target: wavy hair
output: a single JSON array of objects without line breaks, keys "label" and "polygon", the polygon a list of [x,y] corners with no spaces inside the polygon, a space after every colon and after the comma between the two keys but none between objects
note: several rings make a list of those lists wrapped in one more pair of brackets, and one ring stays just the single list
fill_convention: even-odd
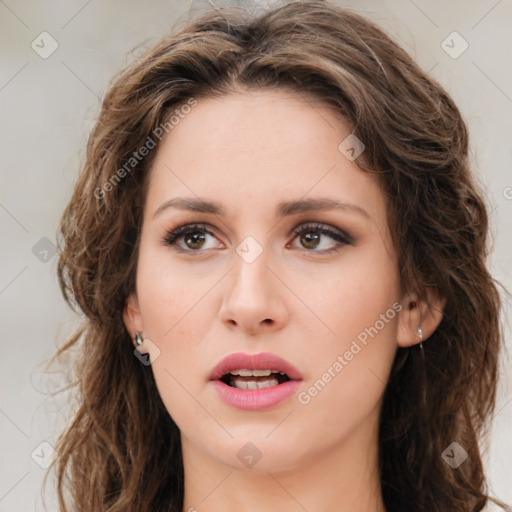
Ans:
[{"label": "wavy hair", "polygon": [[[379,468],[384,504],[389,511],[442,512],[477,512],[483,509],[489,499],[479,445],[495,407],[501,337],[499,288],[486,267],[488,252],[488,215],[484,198],[471,172],[468,156],[468,131],[458,109],[443,87],[422,70],[390,37],[364,18],[325,0],[295,1],[254,16],[232,7],[213,10],[185,21],[116,76],[104,98],[100,114],[88,140],[84,165],[60,223],[58,277],[63,295],[71,306],[85,315],[83,325],[55,355],[54,359],[73,347],[79,351],[74,368],[78,410],[57,443],[58,458],[55,463],[60,510],[93,511],[182,511],[184,482],[179,430],[162,403],[151,370],[134,358],[132,341],[123,323],[123,306],[135,285],[140,229],[148,178],[156,150],[137,161],[130,160],[154,132],[191,100],[230,94],[245,89],[287,89],[335,108],[366,147],[356,162],[363,171],[374,174],[386,196],[391,231],[398,252],[401,286],[424,300],[433,291],[446,299],[442,322],[424,346],[424,360],[418,346],[398,349],[383,399],[379,431]],[[470,454],[467,460],[455,471],[442,458],[443,451],[455,440]]]}]

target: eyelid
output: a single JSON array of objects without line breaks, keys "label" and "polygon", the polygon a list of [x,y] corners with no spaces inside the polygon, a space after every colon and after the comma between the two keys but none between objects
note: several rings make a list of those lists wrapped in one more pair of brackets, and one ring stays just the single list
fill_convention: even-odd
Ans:
[{"label": "eyelid", "polygon": [[206,223],[196,223],[192,222],[181,225],[167,231],[162,241],[163,245],[175,245],[176,240],[177,240],[189,232],[197,231],[206,233],[217,238],[211,227]]},{"label": "eyelid", "polygon": [[[297,248],[307,253],[316,253],[320,255],[325,255],[338,250],[345,245],[350,245],[354,243],[354,238],[346,231],[324,223],[316,221],[302,221],[299,225],[292,230],[291,235],[294,235],[291,241],[287,243],[287,248],[296,237],[309,230],[318,232],[330,238],[336,242],[335,247],[321,251],[309,250],[305,248]],[[188,233],[196,231],[211,235],[218,240],[215,230],[208,223],[192,222],[180,225],[167,231],[162,240],[162,245],[171,246],[177,251],[189,254],[199,254],[203,252],[208,252],[205,250],[194,250],[181,248],[177,243],[178,240]]]},{"label": "eyelid", "polygon": [[307,222],[299,225],[293,232],[296,236],[308,231],[309,230],[313,231],[317,231],[338,241],[341,241],[347,244],[351,244],[354,243],[354,238],[348,233],[344,230],[330,226],[330,225],[318,222]]}]

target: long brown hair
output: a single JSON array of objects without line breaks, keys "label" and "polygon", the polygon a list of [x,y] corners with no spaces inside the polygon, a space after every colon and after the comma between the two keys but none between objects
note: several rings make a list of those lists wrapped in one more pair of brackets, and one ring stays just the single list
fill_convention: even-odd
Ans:
[{"label": "long brown hair", "polygon": [[[187,103],[248,88],[286,88],[334,107],[366,147],[356,162],[364,171],[374,173],[387,196],[390,224],[399,256],[402,286],[425,300],[430,289],[447,299],[440,326],[424,344],[424,360],[418,347],[398,349],[382,405],[379,439],[381,484],[385,506],[389,511],[444,512],[480,512],[488,500],[479,444],[495,406],[498,356],[502,337],[499,320],[500,300],[497,288],[485,265],[488,252],[488,215],[483,197],[470,172],[468,160],[468,132],[459,110],[440,84],[427,75],[400,47],[368,20],[324,0],[294,1],[258,16],[227,8],[207,12],[183,23],[119,74],[107,93],[87,145],[86,161],[60,223],[58,277],[66,301],[86,315],[82,328],[57,352],[56,357],[75,346],[79,351],[75,369],[79,407],[71,423],[59,439],[55,466],[60,507],[64,511],[68,500],[76,511],[182,511],[184,486],[179,430],[162,403],[151,370],[134,358],[132,341],[124,326],[122,312],[127,296],[134,291],[140,229],[147,179],[156,150],[139,160],[133,156],[161,126],[173,127],[169,120]],[[450,468],[441,455],[455,441],[470,455],[457,469]]]}]

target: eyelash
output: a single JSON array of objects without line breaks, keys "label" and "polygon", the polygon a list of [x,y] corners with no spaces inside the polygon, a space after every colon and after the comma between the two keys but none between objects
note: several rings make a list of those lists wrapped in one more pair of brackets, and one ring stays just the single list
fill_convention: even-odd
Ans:
[{"label": "eyelash", "polygon": [[[352,237],[346,233],[331,230],[322,224],[316,223],[304,224],[300,226],[293,231],[294,239],[303,234],[309,232],[317,232],[326,235],[337,242],[337,246],[326,250],[320,251],[311,250],[304,248],[304,252],[322,254],[324,255],[339,251],[345,245],[351,245],[353,241]],[[197,233],[208,234],[215,237],[214,233],[211,232],[205,224],[188,224],[179,227],[174,230],[168,232],[164,237],[162,244],[168,246],[172,246],[177,251],[190,254],[205,252],[200,250],[195,251],[190,249],[183,249],[177,245],[177,241],[185,235],[191,233]]]}]

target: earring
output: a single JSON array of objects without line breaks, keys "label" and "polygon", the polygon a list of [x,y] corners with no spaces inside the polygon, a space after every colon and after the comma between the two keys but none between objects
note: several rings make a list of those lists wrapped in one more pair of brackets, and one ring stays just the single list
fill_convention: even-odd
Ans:
[{"label": "earring", "polygon": [[420,342],[419,344],[423,359],[424,359],[425,356],[424,355],[423,342],[422,344],[423,338],[423,334],[421,324],[421,322],[418,327],[418,335]]},{"label": "earring", "polygon": [[135,341],[138,346],[142,345],[143,343],[142,336],[140,332],[138,330],[135,334]]}]

